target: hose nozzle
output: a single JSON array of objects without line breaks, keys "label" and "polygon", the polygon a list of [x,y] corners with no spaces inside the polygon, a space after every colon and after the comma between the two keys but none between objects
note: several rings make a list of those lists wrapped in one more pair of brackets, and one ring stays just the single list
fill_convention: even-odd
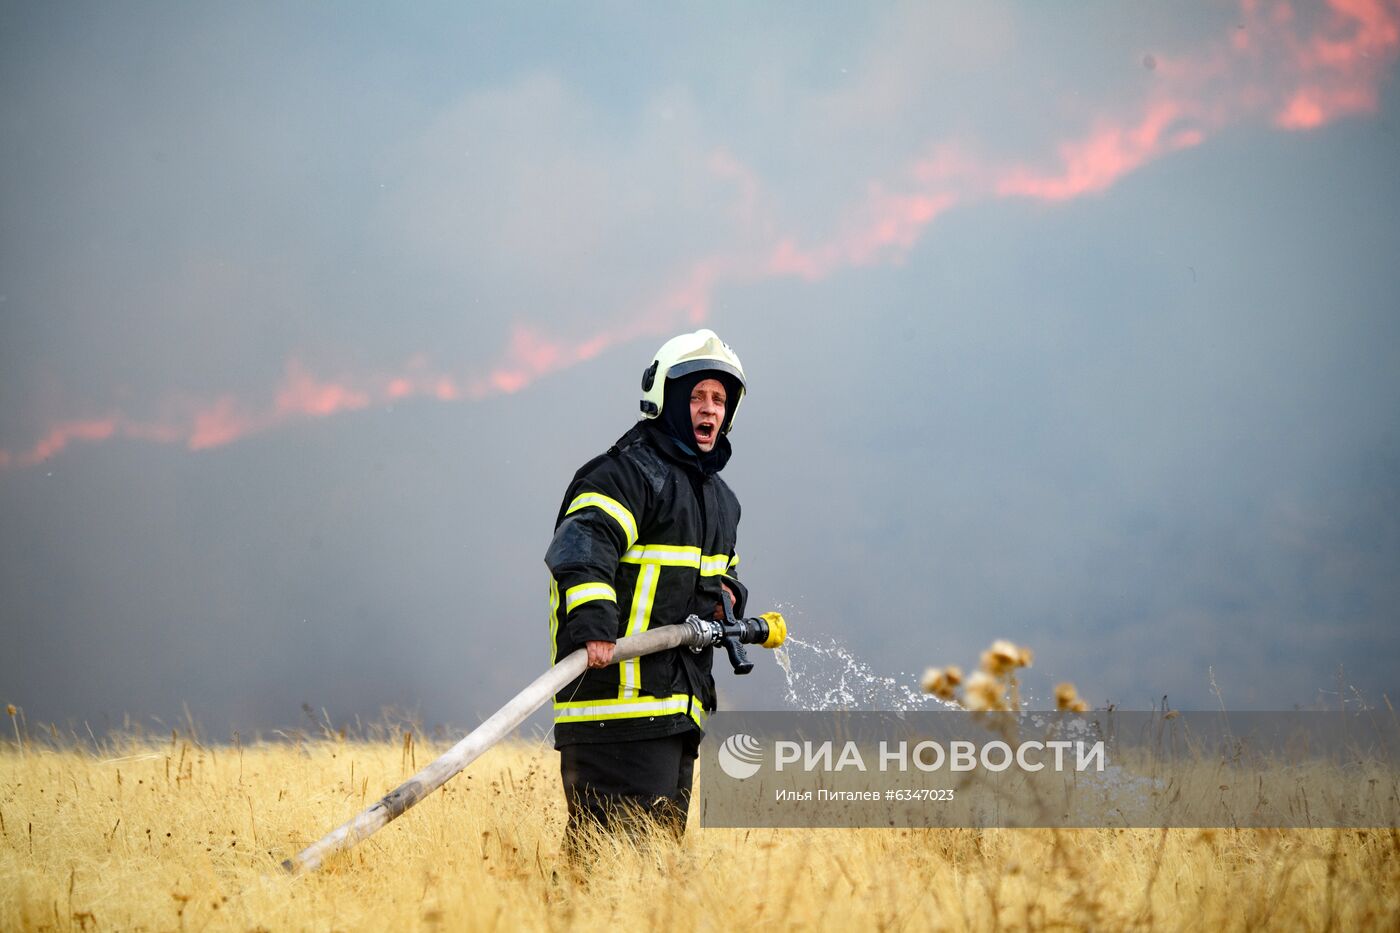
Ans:
[{"label": "hose nozzle", "polygon": [[779,647],[785,642],[787,635],[787,627],[784,617],[775,610],[759,615],[759,618],[767,623],[768,629],[767,637],[760,643],[763,647],[771,649]]},{"label": "hose nozzle", "polygon": [[758,644],[768,648],[776,648],[784,643],[787,633],[786,621],[780,613],[769,612],[753,618],[735,619],[727,595],[724,599],[725,620],[707,620],[695,615],[688,616],[686,624],[691,630],[686,642],[696,653],[707,647],[723,644],[735,673],[745,674],[752,670],[753,664],[747,657],[743,645]]}]

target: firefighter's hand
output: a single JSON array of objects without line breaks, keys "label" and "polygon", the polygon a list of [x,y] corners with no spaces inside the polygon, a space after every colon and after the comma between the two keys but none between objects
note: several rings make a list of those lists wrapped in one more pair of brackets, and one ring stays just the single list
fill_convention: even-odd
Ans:
[{"label": "firefighter's hand", "polygon": [[588,668],[600,669],[609,666],[612,662],[615,646],[615,642],[605,641],[587,641],[586,645],[587,655],[587,664]]},{"label": "firefighter's hand", "polygon": [[[726,583],[721,583],[722,588],[729,597],[731,608],[737,604],[737,598],[732,589]],[[721,621],[724,619],[724,608],[722,603],[716,605],[713,615],[713,619]]]}]

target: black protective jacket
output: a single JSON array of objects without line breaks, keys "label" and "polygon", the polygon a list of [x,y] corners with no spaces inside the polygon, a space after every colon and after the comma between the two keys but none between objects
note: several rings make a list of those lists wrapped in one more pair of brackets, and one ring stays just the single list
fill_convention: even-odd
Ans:
[{"label": "black protective jacket", "polygon": [[[742,613],[746,594],[737,581],[736,535],[741,510],[736,496],[716,474],[729,457],[729,441],[723,436],[705,465],[653,422],[639,422],[605,453],[591,460],[576,473],[563,500],[545,560],[551,574],[550,619],[554,663],[591,640],[612,641],[662,625],[682,623],[692,613],[710,618],[721,599],[721,579],[739,596],[735,612]],[[586,742],[623,741],[664,736],[704,727],[706,715],[716,707],[711,648],[699,653],[682,647],[586,672],[555,695],[555,747]]]}]

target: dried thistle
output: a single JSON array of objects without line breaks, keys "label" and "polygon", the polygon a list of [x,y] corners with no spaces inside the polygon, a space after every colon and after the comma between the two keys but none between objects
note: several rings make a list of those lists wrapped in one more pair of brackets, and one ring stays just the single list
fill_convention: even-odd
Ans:
[{"label": "dried thistle", "polygon": [[962,676],[959,668],[954,666],[945,669],[929,668],[925,673],[921,682],[924,692],[931,694],[943,700],[953,700],[955,696],[955,687],[961,682]]},{"label": "dried thistle", "polygon": [[964,692],[964,705],[969,709],[975,711],[985,711],[1000,710],[1004,708],[1002,684],[984,671],[976,671],[968,679]]},{"label": "dried thistle", "polygon": [[[1019,646],[1007,639],[997,639],[980,656],[980,668],[964,682],[962,670],[955,666],[927,669],[920,682],[923,691],[946,701],[958,702],[966,709],[977,712],[993,712],[1018,711],[1023,707],[1016,670],[1033,666],[1034,654],[1030,647]],[[1087,702],[1080,698],[1073,684],[1063,683],[1055,688],[1056,705],[1059,710],[1084,712],[1089,709]]]},{"label": "dried thistle", "polygon": [[994,641],[991,647],[981,655],[981,669],[993,677],[1003,677],[1016,668],[1030,666],[1033,656],[1030,649],[1017,646],[1005,638]]}]

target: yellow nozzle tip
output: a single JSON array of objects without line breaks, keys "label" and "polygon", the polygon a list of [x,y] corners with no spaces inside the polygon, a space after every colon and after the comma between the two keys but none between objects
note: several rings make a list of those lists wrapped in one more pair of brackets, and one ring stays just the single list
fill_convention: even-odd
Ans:
[{"label": "yellow nozzle tip", "polygon": [[769,633],[768,637],[763,643],[763,647],[772,649],[780,646],[785,642],[787,634],[787,626],[784,618],[779,612],[767,612],[759,616],[768,623]]}]

